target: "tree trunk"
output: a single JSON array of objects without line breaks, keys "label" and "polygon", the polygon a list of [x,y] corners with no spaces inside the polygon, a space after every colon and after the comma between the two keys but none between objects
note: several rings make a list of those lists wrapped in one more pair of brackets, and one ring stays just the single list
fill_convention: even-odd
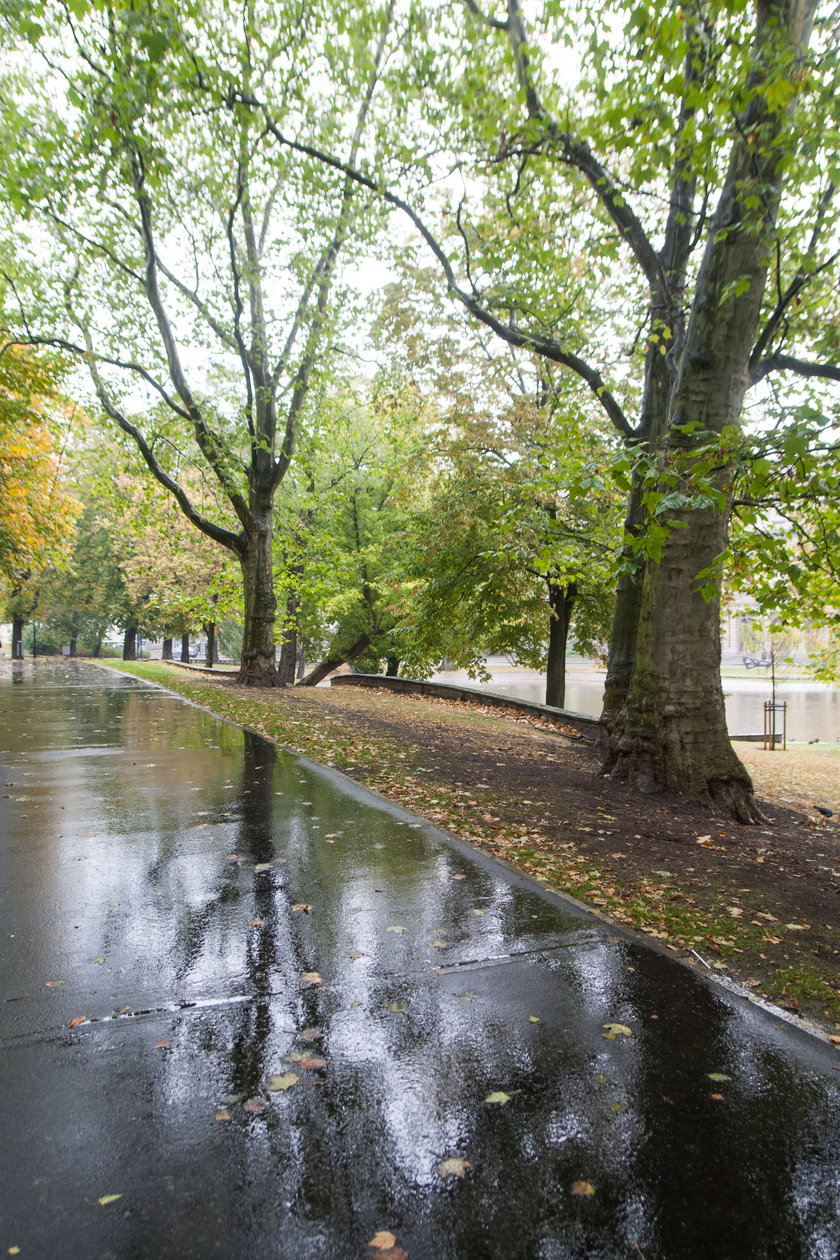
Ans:
[{"label": "tree trunk", "polygon": [[75,636],[71,636],[69,644],[69,653],[70,657],[75,657],[77,654],[77,637]]},{"label": "tree trunk", "polygon": [[206,646],[205,663],[211,669],[217,660],[216,643],[216,625],[215,621],[203,622],[203,627],[206,637]]},{"label": "tree trunk", "polygon": [[577,585],[573,582],[565,586],[548,581],[550,620],[545,704],[563,709],[565,702],[566,652],[569,627],[577,595]]},{"label": "tree trunk", "polygon": [[188,633],[181,636],[181,640],[180,663],[189,663],[190,659],[190,637]]},{"label": "tree trunk", "polygon": [[343,664],[355,659],[366,651],[371,642],[371,634],[365,634],[360,637],[346,649],[338,649],[328,658],[316,665],[297,685],[301,686],[315,686]]},{"label": "tree trunk", "polygon": [[[641,605],[643,576],[643,565],[639,563],[629,548],[625,548],[623,555],[627,567],[621,572],[617,586],[616,600],[609,642],[607,671],[603,701],[601,720],[608,732],[626,700],[632,678]],[[641,489],[639,476],[635,473],[629,498],[625,524],[625,535],[638,534],[643,527],[641,511]]]},{"label": "tree trunk", "polygon": [[12,635],[11,650],[13,659],[21,659],[23,655],[23,632],[25,623],[22,616],[15,614],[12,620]]},{"label": "tree trunk", "polygon": [[161,660],[165,661],[169,661],[173,660],[173,641],[172,637],[165,637],[162,642]]},{"label": "tree trunk", "polygon": [[137,659],[136,652],[136,645],[138,628],[136,624],[132,624],[125,629],[122,658],[125,661],[134,661]]},{"label": "tree trunk", "polygon": [[236,680],[240,685],[257,686],[284,686],[277,669],[275,658],[275,635],[276,597],[274,593],[272,543],[272,513],[268,503],[259,515],[257,527],[246,538],[240,560],[243,577],[243,592],[245,608],[241,661]]},{"label": "tree trunk", "polygon": [[[298,633],[297,620],[299,608],[299,592],[294,584],[287,595],[283,636],[279,666],[280,679],[284,685],[291,686],[295,683],[298,652]],[[291,570],[293,579],[299,576],[303,566],[293,566]]]},{"label": "tree trunk", "polygon": [[725,546],[727,513],[706,511],[692,519],[690,528],[673,530],[660,564],[648,566],[645,576],[634,671],[627,699],[613,727],[607,766],[614,774],[630,778],[641,792],[654,792],[663,788],[679,791],[715,807],[744,824],[761,818],[754,801],[751,779],[734,752],[727,732],[720,672],[720,605],[717,596],[707,602],[697,589],[696,573],[711,563]]},{"label": "tree trunk", "polygon": [[[668,460],[690,480],[693,433],[703,441],[740,423],[774,239],[783,177],[794,147],[787,142],[791,108],[780,108],[773,92],[782,71],[798,83],[804,76],[790,74],[809,39],[815,0],[771,0],[756,9],[757,23],[748,80],[751,89],[732,149],[726,180],[709,228],[669,404]],[[660,564],[646,563],[632,673],[625,701],[610,730],[606,769],[631,778],[643,792],[668,788],[689,794],[745,824],[760,819],[749,776],[733,751],[727,732],[720,674],[720,597],[705,600],[697,588],[697,574],[713,572],[728,543],[730,457],[721,443],[717,486],[723,493],[722,507],[670,512],[661,519],[669,528]],[[662,488],[665,494],[674,484],[666,479]]]},{"label": "tree trunk", "polygon": [[387,677],[397,677],[399,673],[400,659],[395,653],[389,653],[386,658],[386,670],[385,672]]}]

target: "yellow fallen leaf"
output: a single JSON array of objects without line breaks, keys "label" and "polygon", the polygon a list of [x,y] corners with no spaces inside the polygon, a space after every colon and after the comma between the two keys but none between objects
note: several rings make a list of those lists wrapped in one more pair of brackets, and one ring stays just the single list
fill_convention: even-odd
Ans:
[{"label": "yellow fallen leaf", "polygon": [[451,1158],[442,1162],[438,1165],[436,1170],[440,1178],[443,1179],[453,1176],[463,1179],[468,1169],[472,1168],[472,1164],[462,1158]]},{"label": "yellow fallen leaf", "polygon": [[572,1184],[571,1193],[578,1196],[590,1196],[595,1194],[595,1188],[591,1183],[584,1181],[576,1181]]},{"label": "yellow fallen leaf", "polygon": [[215,1121],[221,1123],[231,1121],[231,1114],[226,1110],[219,1110],[214,1117]]},{"label": "yellow fallen leaf", "polygon": [[322,982],[320,974],[316,972],[306,972],[300,977],[301,981],[313,984],[319,984]]},{"label": "yellow fallen leaf", "polygon": [[116,1201],[123,1197],[122,1193],[117,1194],[110,1194],[102,1196],[98,1199],[98,1205],[104,1206]]},{"label": "yellow fallen leaf", "polygon": [[504,1105],[511,1100],[509,1095],[502,1091],[493,1091],[485,1097],[485,1103]]},{"label": "yellow fallen leaf", "polygon": [[89,1021],[91,1017],[88,1015],[81,1015],[69,1021],[68,1027],[73,1028],[77,1027]]},{"label": "yellow fallen leaf", "polygon": [[627,1036],[629,1037],[633,1035],[632,1030],[628,1026],[618,1023],[606,1023],[601,1026],[609,1031],[601,1035],[606,1039],[614,1040],[619,1035]]},{"label": "yellow fallen leaf", "polygon": [[266,1087],[269,1092],[277,1092],[287,1090],[299,1082],[300,1078],[296,1073],[291,1072],[287,1072],[280,1075],[272,1075],[268,1077]]},{"label": "yellow fallen leaf", "polygon": [[378,1231],[370,1241],[368,1246],[382,1250],[386,1250],[392,1248],[396,1245],[396,1237],[388,1231]]},{"label": "yellow fallen leaf", "polygon": [[307,903],[296,903],[291,906],[291,911],[302,911],[308,914],[311,909],[311,904]]},{"label": "yellow fallen leaf", "polygon": [[810,930],[810,925],[804,924],[789,923],[785,925],[787,930],[792,931],[805,931]]}]

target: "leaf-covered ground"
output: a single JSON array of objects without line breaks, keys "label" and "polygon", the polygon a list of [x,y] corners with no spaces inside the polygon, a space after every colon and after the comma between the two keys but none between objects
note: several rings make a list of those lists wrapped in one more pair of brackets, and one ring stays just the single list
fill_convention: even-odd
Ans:
[{"label": "leaf-covered ground", "polygon": [[[767,817],[766,826],[746,827],[724,822],[676,797],[642,797],[623,784],[599,777],[597,749],[544,723],[468,704],[352,688],[258,691],[151,663],[129,667],[222,715],[337,769],[616,921],[648,935],[696,967],[715,969],[783,1006],[821,1022],[834,1037],[840,1030],[840,826],[840,748],[818,747],[768,753],[740,744],[736,747],[754,775]],[[836,812],[827,820],[813,809],[815,803]]]}]

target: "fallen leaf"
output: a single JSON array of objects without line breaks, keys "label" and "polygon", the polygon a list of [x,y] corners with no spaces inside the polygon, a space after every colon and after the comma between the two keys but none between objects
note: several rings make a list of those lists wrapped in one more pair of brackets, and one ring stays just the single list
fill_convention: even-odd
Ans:
[{"label": "fallen leaf", "polygon": [[792,931],[805,931],[810,930],[810,925],[804,924],[789,923],[785,925],[787,930]]},{"label": "fallen leaf", "polygon": [[230,1105],[235,1104],[241,1101],[241,1094],[229,1094],[222,1099],[225,1104]]},{"label": "fallen leaf", "polygon": [[697,837],[697,843],[703,843],[711,840],[711,833],[706,835],[700,836]]},{"label": "fallen leaf", "polygon": [[442,1162],[438,1165],[436,1170],[440,1178],[443,1179],[453,1176],[463,1179],[467,1171],[472,1168],[472,1164],[462,1158],[451,1158]]},{"label": "fallen leaf", "polygon": [[739,907],[733,906],[728,907],[728,912],[731,917],[738,918],[743,916],[743,909]]},{"label": "fallen leaf", "polygon": [[302,1058],[298,1061],[300,1067],[304,1070],[315,1070],[323,1068],[327,1066],[327,1060],[319,1057],[311,1056]]},{"label": "fallen leaf", "polygon": [[310,984],[320,984],[322,981],[320,974],[316,972],[309,972],[301,974],[300,980]]},{"label": "fallen leaf", "polygon": [[389,925],[386,929],[387,932],[402,933],[406,930],[404,926],[400,925]]},{"label": "fallen leaf", "polygon": [[378,1231],[368,1245],[380,1250],[392,1248],[396,1245],[396,1237],[388,1231]]},{"label": "fallen leaf", "polygon": [[8,1255],[19,1255],[21,1252],[21,1248],[18,1246],[13,1246],[8,1248]]},{"label": "fallen leaf", "polygon": [[99,1205],[104,1206],[116,1201],[122,1198],[124,1194],[120,1193],[118,1194],[108,1194],[100,1197],[97,1201]]},{"label": "fallen leaf", "polygon": [[231,1114],[226,1110],[219,1110],[214,1117],[215,1121],[221,1123],[231,1121]]},{"label": "fallen leaf", "polygon": [[472,913],[477,916],[483,916],[485,913],[485,911],[481,909],[473,908]]},{"label": "fallen leaf", "polygon": [[571,1191],[572,1194],[578,1196],[590,1196],[595,1194],[595,1188],[591,1183],[584,1181],[576,1181],[572,1184]]},{"label": "fallen leaf", "polygon": [[52,988],[61,986],[67,983],[63,980],[58,980],[54,981],[45,982],[44,987]]},{"label": "fallen leaf", "polygon": [[493,1091],[484,1098],[485,1103],[493,1104],[504,1105],[510,1101],[510,1096],[502,1091]]},{"label": "fallen leaf", "polygon": [[330,833],[325,833],[324,839],[333,839],[341,836],[344,834],[342,830]]},{"label": "fallen leaf", "polygon": [[723,1082],[730,1081],[731,1077],[723,1073],[707,1073],[707,1078],[715,1082]]},{"label": "fallen leaf", "polygon": [[606,1023],[601,1026],[609,1031],[601,1035],[606,1039],[613,1040],[619,1035],[628,1036],[633,1036],[632,1030],[628,1026],[618,1023]]},{"label": "fallen leaf", "polygon": [[291,906],[291,911],[300,911],[304,912],[308,914],[312,908],[310,903],[296,903]]},{"label": "fallen leaf", "polygon": [[463,880],[467,878],[465,874],[456,874],[451,877],[455,880]]},{"label": "fallen leaf", "polygon": [[478,998],[478,994],[472,991],[466,991],[455,996],[463,1000],[474,1000]]},{"label": "fallen leaf", "polygon": [[163,1040],[156,1042],[153,1048],[158,1049],[166,1049],[171,1048],[172,1042],[167,1040]]},{"label": "fallen leaf", "polygon": [[264,1111],[268,1108],[268,1104],[265,1100],[255,1097],[247,1100],[243,1105],[244,1110],[251,1114],[258,1114]]},{"label": "fallen leaf", "polygon": [[448,942],[443,941],[436,940],[428,942],[430,948],[443,949],[449,948]]},{"label": "fallen leaf", "polygon": [[536,1023],[537,1023],[541,1022],[539,1017],[537,1017],[533,1015],[529,1016],[529,1022]]},{"label": "fallen leaf", "polygon": [[828,1041],[833,1044],[840,1045],[840,1036],[836,1035],[828,1035]]},{"label": "fallen leaf", "polygon": [[91,1016],[87,1015],[83,1015],[74,1018],[69,1022],[68,1027],[73,1028],[77,1027],[89,1021]]},{"label": "fallen leaf", "polygon": [[321,1034],[321,1029],[318,1027],[310,1027],[300,1031],[297,1035],[299,1039],[305,1042],[316,1040]]},{"label": "fallen leaf", "polygon": [[[268,1077],[266,1087],[269,1092],[275,1092],[284,1091],[289,1089],[299,1082],[300,1078],[296,1073],[291,1072],[287,1072],[280,1075],[272,1075]],[[246,1109],[248,1109],[248,1104],[246,1103]],[[259,1109],[262,1110],[265,1104]]]},{"label": "fallen leaf", "polygon": [[104,964],[105,960],[104,956],[98,956],[90,959],[90,962],[94,964]]},{"label": "fallen leaf", "polygon": [[345,957],[349,959],[354,960],[364,957],[365,955],[362,951],[354,950],[355,951],[350,951],[345,954]]},{"label": "fallen leaf", "polygon": [[254,919],[248,921],[248,926],[262,926],[266,923],[264,919]]},{"label": "fallen leaf", "polygon": [[715,1093],[709,1095],[711,1100],[718,1101],[724,1101],[724,1095]]},{"label": "fallen leaf", "polygon": [[387,1010],[392,1013],[403,1013],[406,1008],[405,1002],[393,1002],[387,1004]]}]

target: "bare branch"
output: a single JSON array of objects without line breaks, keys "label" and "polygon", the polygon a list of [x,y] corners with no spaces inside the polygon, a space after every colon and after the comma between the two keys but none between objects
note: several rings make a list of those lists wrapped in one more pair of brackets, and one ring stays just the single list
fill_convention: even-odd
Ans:
[{"label": "bare branch", "polygon": [[840,365],[811,362],[780,353],[776,353],[756,363],[750,381],[751,387],[771,373],[777,371],[790,372],[803,377],[840,381]]}]

